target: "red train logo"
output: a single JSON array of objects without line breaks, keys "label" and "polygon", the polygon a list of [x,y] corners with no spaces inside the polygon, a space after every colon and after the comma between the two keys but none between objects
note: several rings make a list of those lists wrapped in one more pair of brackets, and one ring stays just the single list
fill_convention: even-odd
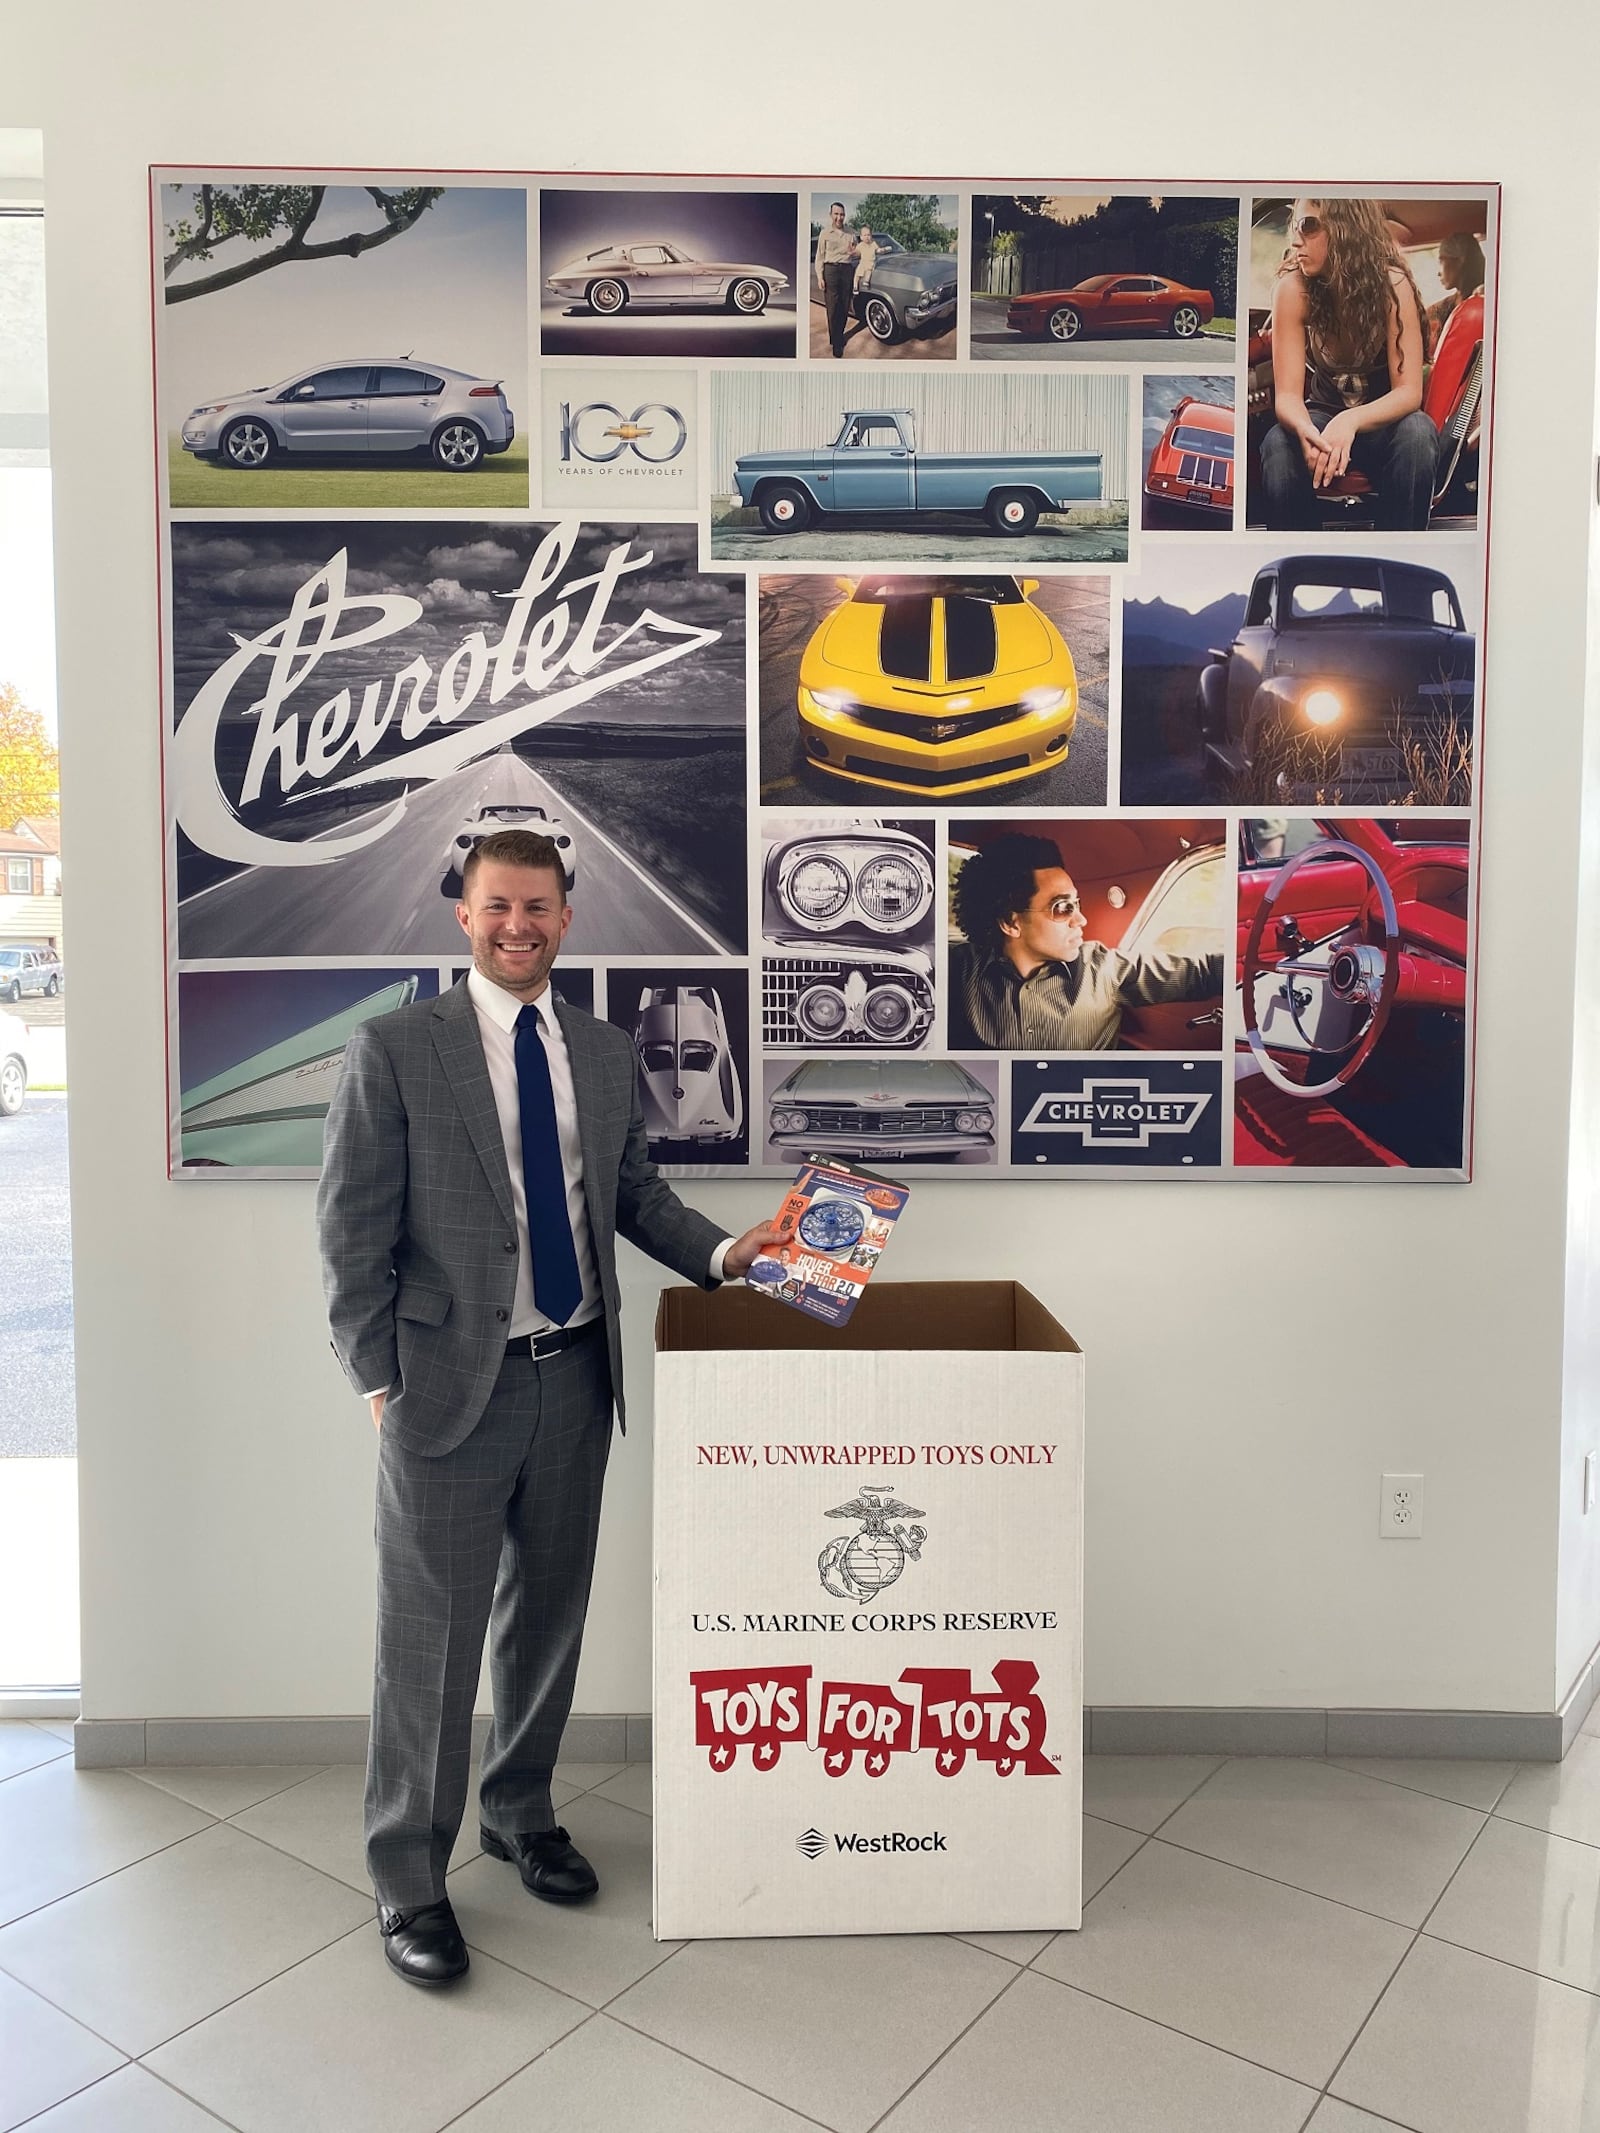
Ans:
[{"label": "red train logo", "polygon": [[898,1679],[914,1692],[909,1701],[896,1694],[894,1685],[813,1680],[810,1665],[723,1669],[690,1673],[695,1696],[695,1740],[717,1772],[733,1769],[744,1747],[755,1770],[774,1769],[785,1746],[813,1747],[822,1754],[825,1774],[840,1777],[858,1764],[872,1778],[886,1774],[895,1756],[929,1751],[939,1775],[956,1777],[971,1759],[991,1766],[999,1776],[1061,1774],[1044,1750],[1048,1716],[1037,1690],[1039,1669],[1029,1660],[996,1661],[990,1688],[974,1688],[970,1668],[907,1668]]}]

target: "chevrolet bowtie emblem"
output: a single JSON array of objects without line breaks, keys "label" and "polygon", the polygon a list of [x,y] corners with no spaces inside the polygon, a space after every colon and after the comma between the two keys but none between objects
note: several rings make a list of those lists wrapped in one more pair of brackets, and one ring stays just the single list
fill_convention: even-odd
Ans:
[{"label": "chevrolet bowtie emblem", "polygon": [[624,422],[607,429],[603,434],[610,437],[617,437],[626,443],[654,434],[652,428],[631,422]]}]

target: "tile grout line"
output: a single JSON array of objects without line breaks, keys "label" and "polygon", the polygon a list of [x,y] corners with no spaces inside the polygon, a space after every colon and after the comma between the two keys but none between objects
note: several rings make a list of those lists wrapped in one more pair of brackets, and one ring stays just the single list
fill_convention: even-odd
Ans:
[{"label": "tile grout line", "polygon": [[[701,2059],[676,2045],[666,2044],[664,2040],[627,2019],[623,2014],[611,2012],[617,2001],[626,1996],[627,1987],[602,2009],[595,2012],[602,2013],[632,2034],[672,2052],[683,2059],[763,2100],[789,2112],[807,2124],[818,2126],[822,2133],[840,2133],[840,2129],[834,2127],[767,2091],[761,2090],[718,2067],[708,2060]],[[673,1951],[674,1955],[684,1952],[681,1948]],[[685,1948],[692,1943],[684,1943]]]},{"label": "tile grout line", "polygon": [[[246,1988],[207,2013],[188,2023],[134,2057],[134,2062],[143,2066],[146,2059],[277,1981],[356,1934],[368,1930],[376,1921],[364,1920],[338,1933],[321,1945]],[[145,2068],[154,2074],[156,2069]]]},{"label": "tile grout line", "polygon": [[[186,1832],[183,1836],[171,1840],[70,1888],[62,1890],[24,1911],[0,1921],[0,1933],[70,1898],[110,1880],[127,1870],[206,1833],[205,1829]],[[207,1824],[211,1829],[222,1825],[222,1818],[207,1815]],[[192,1812],[206,1814],[205,1810],[190,1807]]]},{"label": "tile grout line", "polygon": [[1431,1918],[1478,1843],[1492,1816],[1486,1815],[1482,1824],[1415,1930],[1410,1942],[1384,1984],[1323,2086],[1322,2093],[1326,2097],[1332,2094],[1332,2083],[1336,2080],[1400,1973],[1423,1937],[1426,1924]]},{"label": "tile grout line", "polygon": [[590,2008],[586,2012],[584,2018],[567,2031],[537,2052],[524,2064],[516,2068],[482,2095],[474,2098],[458,2112],[434,2129],[434,2133],[444,2133],[503,2089],[598,2018],[598,2010]]},{"label": "tile grout line", "polygon": [[1031,1966],[1024,1974],[1031,1975],[1044,1985],[1091,2000],[1128,2018],[1194,2043],[1202,2048],[1306,2090],[1313,2090],[1316,2084],[1236,2050],[1137,2009],[1131,2008],[1083,1985],[1051,1977],[1048,1973],[1032,1970]]},{"label": "tile grout line", "polygon": [[943,2061],[980,2022],[984,2020],[1013,1988],[1024,1973],[1023,1968],[1014,1968],[999,1990],[939,2052],[903,2091],[892,2100],[867,2129],[867,2133],[874,2133],[894,2111],[898,2110],[930,2076]]},{"label": "tile grout line", "polygon": [[[1171,1848],[1192,1857],[1200,1858],[1307,1896],[1351,1911],[1357,1915],[1390,1925],[1400,1930],[1417,1933],[1422,1930],[1421,1926],[1350,1902],[1264,1872],[1260,1869],[1241,1865],[1237,1862],[1180,1843],[1169,1837],[1162,1837],[1158,1840]],[[1446,1886],[1477,1841],[1482,1832],[1480,1827],[1447,1878]],[[1484,1816],[1485,1827],[1489,1818]],[[1430,1916],[1433,1905],[1429,1905]]]}]

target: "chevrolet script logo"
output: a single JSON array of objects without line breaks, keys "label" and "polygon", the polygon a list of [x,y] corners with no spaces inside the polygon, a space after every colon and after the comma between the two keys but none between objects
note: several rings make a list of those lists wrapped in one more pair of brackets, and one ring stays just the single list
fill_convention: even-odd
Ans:
[{"label": "chevrolet script logo", "polygon": [[1113,1080],[1086,1079],[1081,1091],[1039,1095],[1020,1130],[1027,1132],[1055,1132],[1077,1134],[1085,1146],[1150,1146],[1154,1135],[1188,1135],[1211,1101],[1211,1091],[1188,1094],[1158,1093],[1143,1079],[1120,1078]]}]

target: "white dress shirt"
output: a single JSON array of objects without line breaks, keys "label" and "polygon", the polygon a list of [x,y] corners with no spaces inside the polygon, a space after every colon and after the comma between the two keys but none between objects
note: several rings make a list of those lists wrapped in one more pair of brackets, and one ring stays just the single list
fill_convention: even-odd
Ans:
[{"label": "white dress shirt", "polygon": [[[517,1277],[508,1338],[551,1331],[555,1324],[536,1304],[523,1168],[519,1086],[515,1058],[515,1029],[524,1002],[474,969],[465,980],[475,1011],[504,1142],[514,1206],[518,1253]],[[582,1286],[582,1299],[567,1324],[578,1325],[602,1314],[603,1303],[591,1241],[583,1181],[583,1162],[570,1056],[554,1005],[554,994],[549,985],[534,1003],[549,1065],[568,1214]]]}]

